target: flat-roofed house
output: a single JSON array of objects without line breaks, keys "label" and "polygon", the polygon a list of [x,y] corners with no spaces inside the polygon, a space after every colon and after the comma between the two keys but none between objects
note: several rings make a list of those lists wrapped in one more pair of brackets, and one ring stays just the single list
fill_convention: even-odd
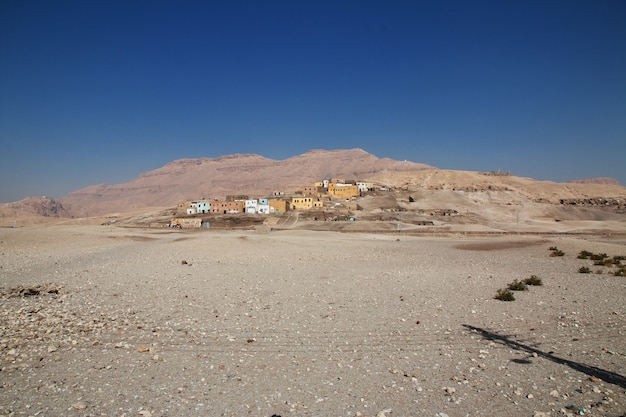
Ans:
[{"label": "flat-roofed house", "polygon": [[287,200],[281,199],[269,199],[268,201],[269,209],[269,213],[272,214],[283,214],[288,210],[289,206]]},{"label": "flat-roofed house", "polygon": [[211,214],[236,214],[244,212],[245,206],[245,202],[240,200],[236,201],[226,201],[218,200],[211,203]]}]

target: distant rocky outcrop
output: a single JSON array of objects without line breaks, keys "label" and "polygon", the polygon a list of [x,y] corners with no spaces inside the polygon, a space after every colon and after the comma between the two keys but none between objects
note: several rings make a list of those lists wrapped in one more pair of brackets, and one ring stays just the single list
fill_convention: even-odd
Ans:
[{"label": "distant rocky outcrop", "polygon": [[126,211],[139,208],[173,206],[180,202],[204,197],[219,198],[234,194],[247,194],[258,197],[268,195],[275,191],[294,191],[321,179],[340,178],[362,180],[383,172],[419,171],[434,168],[429,165],[405,161],[398,161],[387,158],[379,158],[361,149],[345,150],[314,150],[283,160],[275,160],[252,154],[237,154],[213,158],[200,158],[176,160],[158,169],[144,173],[128,183],[112,185],[95,185],[75,191],[60,199],[73,216],[95,215]]},{"label": "distant rocky outcrop", "polygon": [[580,179],[568,181],[569,183],[592,184],[614,185],[619,186],[621,185],[617,180],[612,178],[598,177],[599,178],[594,178]]},{"label": "distant rocky outcrop", "polygon": [[626,198],[605,198],[600,197],[596,198],[579,198],[561,199],[559,203],[563,205],[580,206],[599,207],[603,207],[612,208],[618,211],[622,212],[626,211]]},{"label": "distant rocky outcrop", "polygon": [[11,213],[16,212],[22,215],[26,214],[31,215],[35,215],[45,217],[69,217],[70,215],[61,203],[52,198],[46,197],[28,197],[16,202],[1,204],[0,207],[0,212],[10,217]]}]

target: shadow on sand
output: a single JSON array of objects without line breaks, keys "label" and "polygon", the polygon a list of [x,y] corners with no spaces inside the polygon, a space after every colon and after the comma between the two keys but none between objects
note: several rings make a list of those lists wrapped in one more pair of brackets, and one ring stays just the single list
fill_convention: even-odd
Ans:
[{"label": "shadow on sand", "polygon": [[[596,367],[573,361],[557,357],[550,352],[545,352],[541,350],[514,340],[510,336],[497,334],[488,330],[465,324],[463,325],[465,328],[480,334],[484,339],[505,345],[515,350],[527,352],[531,354],[535,353],[537,356],[542,357],[558,364],[567,366],[575,370],[600,379],[605,382],[619,386],[626,389],[626,377],[619,374]],[[529,361],[521,360],[513,360],[519,363],[530,363]]]}]

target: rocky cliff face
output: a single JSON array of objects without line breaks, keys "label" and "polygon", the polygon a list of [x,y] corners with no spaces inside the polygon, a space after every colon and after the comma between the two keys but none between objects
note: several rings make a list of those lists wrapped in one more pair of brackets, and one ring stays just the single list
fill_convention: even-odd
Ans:
[{"label": "rocky cliff face", "polygon": [[73,216],[95,215],[118,212],[145,207],[161,207],[172,206],[184,201],[206,197],[211,198],[221,198],[230,194],[246,194],[259,197],[278,191],[293,191],[325,178],[338,177],[349,179],[366,179],[377,173],[388,172],[416,171],[433,168],[428,165],[377,157],[360,149],[330,151],[324,150],[315,150],[284,160],[272,160],[259,155],[237,154],[214,158],[183,159],[174,161],[158,169],[144,173],[128,183],[112,185],[94,185],[71,193],[60,200]]}]

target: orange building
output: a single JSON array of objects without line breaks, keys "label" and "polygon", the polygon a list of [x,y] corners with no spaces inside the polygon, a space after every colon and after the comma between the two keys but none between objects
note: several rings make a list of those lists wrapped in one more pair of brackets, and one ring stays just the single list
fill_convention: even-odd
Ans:
[{"label": "orange building", "polygon": [[211,214],[236,214],[244,212],[245,205],[245,201],[211,201]]},{"label": "orange building", "polygon": [[315,198],[320,197],[321,193],[323,189],[322,187],[314,186],[305,186],[302,191],[302,195],[304,196],[317,197]]},{"label": "orange building", "polygon": [[286,212],[289,208],[288,202],[286,200],[282,199],[269,199],[268,203],[270,208],[270,213],[277,214],[282,214]]}]

